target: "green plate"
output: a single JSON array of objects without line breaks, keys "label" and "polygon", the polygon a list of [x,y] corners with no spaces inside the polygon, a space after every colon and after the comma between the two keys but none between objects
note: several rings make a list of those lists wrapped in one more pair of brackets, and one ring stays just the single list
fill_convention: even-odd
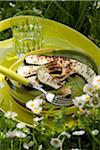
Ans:
[{"label": "green plate", "polygon": [[[83,63],[87,64],[88,65],[95,70],[95,71],[98,75],[98,69],[95,62],[89,57],[83,53],[81,52],[77,52],[73,50],[74,51],[66,50],[41,50],[40,52],[40,50],[36,52],[34,51],[27,54],[28,55],[32,54],[36,54],[36,53],[48,56],[60,56],[68,58],[72,58],[78,60]],[[6,78],[7,83],[8,83],[7,87],[9,90],[9,92],[20,104],[25,105],[25,103],[31,99],[35,98],[35,97],[40,95],[41,93],[40,91],[36,90],[29,90],[28,88],[24,88],[24,86],[22,89],[18,82],[12,80],[8,78]],[[17,69],[18,71],[19,66],[23,65],[25,56],[23,57],[14,63],[10,68],[12,70],[13,70],[15,73]],[[55,92],[55,91],[56,90],[52,91]],[[70,103],[71,105],[71,100]],[[69,107],[69,102],[68,105]]]},{"label": "green plate", "polygon": [[[44,41],[43,50],[48,53],[49,49],[56,49],[54,50],[60,49],[60,50],[64,49],[72,51],[73,49],[76,51],[83,52],[83,53],[88,55],[95,61],[98,68],[99,73],[100,75],[100,49],[88,39],[84,36],[78,32],[73,29],[69,27],[54,21],[47,19],[41,19],[42,22],[44,27]],[[4,75],[0,75],[0,81],[4,83],[4,87],[0,89],[1,98],[0,101],[0,106],[3,111],[10,111],[8,110],[14,111],[18,113],[18,120],[24,121],[25,122],[29,124],[32,124],[32,114],[27,110],[16,102],[10,95],[7,88],[7,84],[4,79]],[[17,59],[17,57],[15,55],[15,51],[13,48],[13,39],[10,39],[0,42],[0,64],[5,65],[3,66],[10,67]],[[10,27],[10,25],[11,19],[8,19],[1,22],[0,23],[0,31],[4,30]],[[74,107],[72,107],[67,110],[67,113],[72,113],[76,110],[78,110]],[[38,51],[34,51],[34,53],[39,53],[40,51],[40,50]]]}]

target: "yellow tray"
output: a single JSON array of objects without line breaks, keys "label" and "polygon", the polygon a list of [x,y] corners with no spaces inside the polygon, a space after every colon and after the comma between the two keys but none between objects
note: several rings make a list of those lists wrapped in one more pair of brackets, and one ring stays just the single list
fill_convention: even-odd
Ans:
[{"label": "yellow tray", "polygon": [[[53,49],[62,49],[79,51],[83,52],[89,55],[96,63],[98,67],[100,74],[100,49],[93,43],[87,38],[75,30],[69,27],[57,22],[47,19],[42,19],[40,18],[43,24],[44,28],[44,44],[43,49],[45,49],[45,52],[48,48]],[[25,122],[29,124],[32,124],[32,114],[23,107],[16,103],[9,94],[7,90],[6,83],[4,80],[4,76],[2,75],[0,75],[0,81],[4,83],[4,87],[0,89],[1,98],[0,99],[0,104],[1,110],[6,111],[10,111],[8,110],[14,111],[18,113],[18,119]],[[0,64],[5,65],[3,66],[10,67],[17,59],[16,55],[15,57],[15,52],[13,48],[13,38],[0,42]],[[10,27],[11,18],[5,20],[0,22],[0,31],[2,31]],[[74,112],[73,111],[73,107],[72,106],[72,111],[70,108],[70,111]],[[20,17],[19,17],[16,19],[20,19]],[[69,110],[67,111],[69,112]]]}]

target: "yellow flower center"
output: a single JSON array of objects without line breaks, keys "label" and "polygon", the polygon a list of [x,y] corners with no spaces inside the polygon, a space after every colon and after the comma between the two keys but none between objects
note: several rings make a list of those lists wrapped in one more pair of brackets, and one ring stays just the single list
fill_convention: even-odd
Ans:
[{"label": "yellow flower center", "polygon": [[95,106],[96,104],[97,106],[98,102],[97,98],[94,98],[92,102]]},{"label": "yellow flower center", "polygon": [[88,88],[88,91],[91,92],[92,90],[92,88]]},{"label": "yellow flower center", "polygon": [[58,140],[54,140],[54,142],[57,146],[58,142],[59,144]]},{"label": "yellow flower center", "polygon": [[33,102],[31,105],[33,108],[35,106]]},{"label": "yellow flower center", "polygon": [[100,79],[98,79],[97,82],[100,82]]}]

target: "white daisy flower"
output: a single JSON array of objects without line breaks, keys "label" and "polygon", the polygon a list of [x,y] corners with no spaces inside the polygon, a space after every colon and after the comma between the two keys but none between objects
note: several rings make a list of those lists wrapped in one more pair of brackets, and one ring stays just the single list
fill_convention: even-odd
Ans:
[{"label": "white daisy flower", "polygon": [[27,136],[24,132],[16,130],[16,134],[15,132],[16,137],[21,138],[25,138]]},{"label": "white daisy flower", "polygon": [[97,9],[99,9],[100,8],[100,4],[99,0],[96,8]]},{"label": "white daisy flower", "polygon": [[32,109],[33,113],[38,114],[40,114],[42,110],[42,107],[35,107]]},{"label": "white daisy flower", "polygon": [[10,2],[9,5],[14,8],[16,5],[15,4]]},{"label": "white daisy flower", "polygon": [[28,149],[33,146],[34,142],[32,141],[28,142],[30,143],[24,143],[23,146],[25,149]]},{"label": "white daisy flower", "polygon": [[38,150],[42,150],[43,146],[42,148],[42,145],[39,145],[38,148]]},{"label": "white daisy flower", "polygon": [[94,91],[94,87],[93,84],[86,84],[83,89],[84,92],[90,95],[92,95]]},{"label": "white daisy flower", "polygon": [[18,116],[18,114],[14,112],[10,111],[6,112],[4,115],[5,117],[11,119],[9,118],[13,119]]},{"label": "white daisy flower", "polygon": [[26,107],[32,110],[33,110],[33,109],[38,107],[44,103],[44,100],[39,98],[38,96],[37,98],[36,98],[33,100],[31,100],[26,103]]},{"label": "white daisy flower", "polygon": [[99,130],[95,129],[93,130],[92,131],[93,136],[94,135],[98,135],[99,134]]},{"label": "white daisy flower", "polygon": [[33,119],[33,121],[38,122],[44,119],[44,117],[37,117]]},{"label": "white daisy flower", "polygon": [[35,142],[31,141],[28,143],[29,147],[30,147],[34,145],[34,143]]},{"label": "white daisy flower", "polygon": [[72,100],[74,105],[80,108],[84,107],[85,104],[87,104],[85,103],[89,101],[90,97],[89,95],[81,95],[83,96],[76,97]]},{"label": "white daisy flower", "polygon": [[75,131],[71,134],[73,135],[77,135],[77,136],[85,134],[85,131],[83,130],[79,130],[81,131]]},{"label": "white daisy flower", "polygon": [[26,142],[25,144],[24,142],[23,147],[28,150],[29,148],[29,146]]},{"label": "white daisy flower", "polygon": [[33,100],[31,100],[26,103],[26,107],[30,109],[31,109],[32,112],[36,114],[38,114],[42,111],[42,107],[41,106],[46,102],[44,100],[39,97],[41,96],[37,97]]},{"label": "white daisy flower", "polygon": [[61,140],[58,138],[51,138],[50,144],[56,148],[59,148],[62,144]]},{"label": "white daisy flower", "polygon": [[[26,103],[26,107],[32,110],[35,106],[36,108],[36,106],[33,101],[34,100],[31,100]],[[40,105],[38,104],[37,103],[38,106],[37,107]]]},{"label": "white daisy flower", "polygon": [[6,134],[7,139],[8,138],[12,138],[16,137],[21,138],[25,138],[27,135],[26,134],[22,132],[17,130],[12,130],[14,131],[8,131]]},{"label": "white daisy flower", "polygon": [[95,96],[91,97],[91,98],[89,102],[91,107],[95,108],[99,108],[100,106],[100,98],[96,96]]},{"label": "white daisy flower", "polygon": [[39,106],[45,103],[45,101],[44,100],[39,97],[41,96],[37,97],[33,100],[35,105],[38,106]]},{"label": "white daisy flower", "polygon": [[21,129],[26,127],[25,123],[21,122],[17,124],[16,127]]},{"label": "white daisy flower", "polygon": [[6,133],[6,137],[9,138],[14,138],[16,135],[16,130],[12,130],[14,131],[9,131]]},{"label": "white daisy flower", "polygon": [[85,103],[80,97],[76,97],[72,100],[74,105],[80,108],[82,108],[85,104]]},{"label": "white daisy flower", "polygon": [[100,89],[100,76],[95,76],[92,83],[95,89]]}]

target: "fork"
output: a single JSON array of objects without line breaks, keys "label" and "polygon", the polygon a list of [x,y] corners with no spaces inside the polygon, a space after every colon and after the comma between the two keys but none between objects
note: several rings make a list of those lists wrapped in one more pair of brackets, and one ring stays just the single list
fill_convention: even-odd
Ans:
[{"label": "fork", "polygon": [[59,96],[52,93],[46,91],[42,88],[39,86],[33,85],[30,81],[30,85],[31,87],[40,91],[43,93],[47,101],[51,103],[52,104],[62,106],[67,106],[71,103],[71,99],[69,98],[62,98]]},{"label": "fork", "polygon": [[52,104],[62,106],[68,106],[72,103],[71,98],[62,98],[59,96],[55,96],[53,100]]},{"label": "fork", "polygon": [[11,79],[12,79],[26,86],[28,86],[34,89],[36,89],[42,92],[44,95],[47,101],[53,104],[57,105],[66,106],[68,101],[71,99],[60,98],[62,97],[59,96],[55,96],[55,94],[45,91],[42,87],[36,85],[32,85],[34,84],[27,79],[23,77],[11,70],[6,68],[6,67],[0,65],[0,73],[4,74],[5,75]]}]

